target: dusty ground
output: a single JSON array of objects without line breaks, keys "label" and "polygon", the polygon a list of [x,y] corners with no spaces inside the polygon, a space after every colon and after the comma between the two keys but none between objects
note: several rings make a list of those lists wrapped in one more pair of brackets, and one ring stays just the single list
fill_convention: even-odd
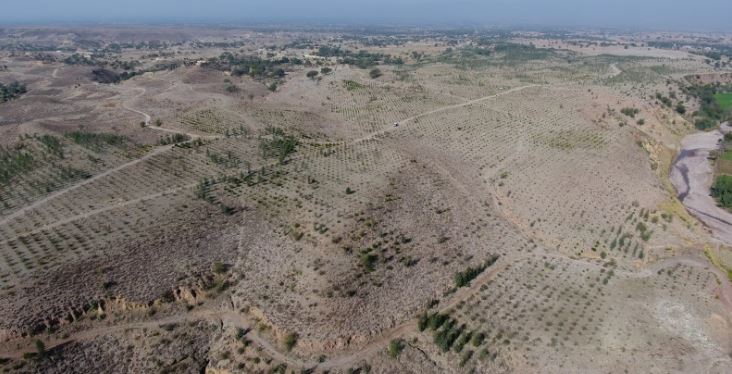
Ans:
[{"label": "dusty ground", "polygon": [[[34,161],[0,188],[0,370],[11,372],[415,372],[729,372],[732,368],[732,288],[719,264],[730,260],[722,244],[732,244],[729,223],[708,220],[702,212],[724,218],[707,195],[706,154],[721,134],[692,135],[690,120],[655,100],[656,92],[670,95],[685,77],[710,73],[711,67],[700,59],[668,50],[623,46],[625,36],[612,39],[613,45],[593,52],[577,50],[563,40],[512,38],[527,43],[542,40],[559,50],[527,49],[509,43],[505,49],[450,35],[355,36],[345,31],[198,30],[194,29],[117,29],[99,33],[98,39],[124,42],[165,39],[169,45],[125,47],[121,53],[106,51],[105,60],[138,60],[147,68],[162,60],[182,62],[174,69],[149,72],[113,85],[93,82],[92,67],[48,60],[34,52],[3,49],[0,81],[23,81],[30,92],[0,106],[0,139],[7,155],[30,154]],[[226,52],[304,59],[302,64],[286,63],[280,77],[232,74],[196,62]],[[404,64],[380,63],[381,77],[334,58],[311,57],[321,44],[402,56]],[[20,29],[14,37],[86,48],[87,31]],[[299,144],[281,160],[263,151],[274,136],[271,127],[293,136]],[[120,135],[124,140],[100,144],[73,137],[69,132]],[[456,286],[455,275],[484,265],[464,287]],[[445,315],[439,326],[422,326],[425,313]],[[635,118],[621,112],[624,108],[638,108]],[[680,143],[680,160],[670,167]],[[324,72],[308,79],[307,71]],[[693,100],[678,98],[692,108]]]}]

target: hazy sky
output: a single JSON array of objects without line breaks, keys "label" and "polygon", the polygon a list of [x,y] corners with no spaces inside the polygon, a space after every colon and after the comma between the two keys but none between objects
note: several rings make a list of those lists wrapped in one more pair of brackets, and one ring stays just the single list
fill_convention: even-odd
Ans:
[{"label": "hazy sky", "polygon": [[496,25],[582,26],[712,30],[732,32],[732,0],[471,0],[278,0],[115,0],[0,0],[0,23],[33,22],[136,22],[169,21],[277,22],[302,22],[323,21],[333,23],[384,23],[439,24],[462,23]]}]

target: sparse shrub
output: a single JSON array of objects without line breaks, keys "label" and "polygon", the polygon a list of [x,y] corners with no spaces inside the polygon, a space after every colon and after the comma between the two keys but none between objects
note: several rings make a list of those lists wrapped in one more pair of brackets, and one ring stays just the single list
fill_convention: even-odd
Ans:
[{"label": "sparse shrub", "polygon": [[383,75],[380,69],[376,68],[374,68],[369,72],[369,76],[373,79],[376,79]]},{"label": "sparse shrub", "polygon": [[676,112],[682,115],[686,113],[687,109],[686,108],[682,103],[678,103],[675,108]]},{"label": "sparse shrub", "polygon": [[434,313],[429,316],[428,325],[429,328],[434,331],[438,329],[448,320],[449,316],[449,315],[446,314]]},{"label": "sparse shrub", "polygon": [[298,339],[298,335],[295,333],[291,333],[287,335],[286,336],[284,340],[284,346],[287,351],[291,351],[297,343]]},{"label": "sparse shrub", "polygon": [[40,339],[36,339],[34,343],[36,350],[35,356],[39,359],[41,359],[45,357],[47,352],[46,351],[45,345]]},{"label": "sparse shrub", "polygon": [[627,107],[621,109],[621,113],[629,117],[634,118],[640,111],[640,110],[636,108],[631,108]]},{"label": "sparse shrub", "polygon": [[274,127],[267,127],[267,137],[260,137],[260,141],[259,145],[263,158],[276,157],[281,165],[286,162],[288,156],[296,151],[299,144],[299,142],[293,135],[289,135],[284,132],[284,130]]},{"label": "sparse shrub", "polygon": [[398,357],[404,348],[404,343],[402,340],[398,339],[394,339],[390,341],[388,348],[388,354],[390,358],[395,359]]},{"label": "sparse shrub", "polygon": [[360,262],[362,266],[366,272],[371,272],[375,270],[374,266],[378,259],[378,255],[373,253],[369,250],[365,250],[360,253]]},{"label": "sparse shrub", "polygon": [[471,341],[472,345],[476,347],[480,346],[483,342],[485,338],[485,334],[481,332],[474,334],[473,335]]},{"label": "sparse shrub", "polygon": [[350,80],[344,80],[344,84],[347,91],[352,91],[365,88],[365,86],[357,82]]},{"label": "sparse shrub", "polygon": [[212,267],[213,272],[219,274],[225,273],[228,270],[226,265],[223,263],[219,261],[216,262],[215,261]]},{"label": "sparse shrub", "polygon": [[473,354],[474,353],[470,350],[466,350],[466,351],[462,353],[460,360],[459,366],[462,367],[472,358]]},{"label": "sparse shrub", "polygon": [[425,312],[418,317],[418,330],[421,332],[425,330],[428,326],[430,319],[429,315]]}]

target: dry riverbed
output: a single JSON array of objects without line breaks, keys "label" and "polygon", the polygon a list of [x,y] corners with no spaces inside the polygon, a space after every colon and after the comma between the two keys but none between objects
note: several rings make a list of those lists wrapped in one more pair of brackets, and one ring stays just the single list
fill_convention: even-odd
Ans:
[{"label": "dry riverbed", "polygon": [[684,138],[681,143],[681,150],[672,167],[670,174],[671,181],[677,191],[678,197],[687,210],[703,222],[712,232],[714,236],[727,244],[732,246],[732,213],[718,206],[715,200],[710,194],[710,190],[714,176],[712,163],[709,159],[710,153],[718,148],[725,133],[732,132],[732,127],[725,123],[720,130],[693,134]]}]

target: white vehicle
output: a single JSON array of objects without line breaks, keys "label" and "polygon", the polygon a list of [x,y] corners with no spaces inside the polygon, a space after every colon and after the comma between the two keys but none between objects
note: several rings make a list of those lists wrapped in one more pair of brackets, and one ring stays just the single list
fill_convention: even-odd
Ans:
[{"label": "white vehicle", "polygon": [[394,122],[393,126],[396,127],[400,126],[399,125],[399,123],[398,122]]}]

